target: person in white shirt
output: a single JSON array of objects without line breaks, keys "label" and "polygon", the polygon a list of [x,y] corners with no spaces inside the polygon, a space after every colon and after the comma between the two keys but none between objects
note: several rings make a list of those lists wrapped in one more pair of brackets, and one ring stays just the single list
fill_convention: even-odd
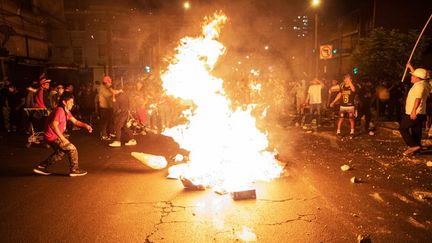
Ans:
[{"label": "person in white shirt", "polygon": [[313,118],[315,118],[318,126],[319,124],[320,126],[321,118],[321,107],[322,99],[321,94],[323,86],[324,88],[324,83],[317,78],[316,78],[311,81],[311,84],[308,89],[307,96],[305,102],[306,105],[309,104],[309,118],[306,123],[310,122]]},{"label": "person in white shirt", "polygon": [[426,118],[426,101],[429,94],[430,88],[429,84],[425,80],[427,77],[427,72],[425,69],[421,68],[414,69],[411,64],[408,63],[407,66],[411,71],[411,82],[413,85],[409,91],[408,95],[406,99],[405,110],[405,115],[404,115],[399,128],[401,134],[404,141],[409,147],[406,151],[404,151],[403,155],[408,155],[413,153],[421,149],[421,143],[422,129],[423,123]]}]

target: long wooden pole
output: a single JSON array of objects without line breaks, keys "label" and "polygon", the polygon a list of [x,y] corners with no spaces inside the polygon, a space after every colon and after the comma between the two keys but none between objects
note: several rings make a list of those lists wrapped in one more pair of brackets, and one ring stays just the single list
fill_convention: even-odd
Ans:
[{"label": "long wooden pole", "polygon": [[[419,36],[412,51],[407,63],[410,63],[416,48],[424,32],[432,18],[432,14],[431,14]],[[401,81],[402,82],[403,82],[407,72],[408,67],[405,67],[404,73],[402,78]]]}]

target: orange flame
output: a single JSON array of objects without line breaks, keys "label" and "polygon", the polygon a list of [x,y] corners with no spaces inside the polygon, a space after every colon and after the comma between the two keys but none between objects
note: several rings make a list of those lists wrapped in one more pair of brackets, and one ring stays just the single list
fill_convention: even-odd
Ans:
[{"label": "orange flame", "polygon": [[256,120],[251,116],[252,105],[245,110],[238,109],[234,111],[230,110],[230,101],[226,96],[222,86],[223,80],[210,75],[219,57],[225,53],[225,47],[217,40],[219,36],[221,27],[227,20],[226,16],[221,13],[215,13],[212,18],[206,18],[202,30],[202,35],[196,38],[184,37],[177,48],[173,60],[161,77],[166,93],[185,100],[192,100],[196,106],[194,112],[188,112],[189,125],[181,125],[165,131],[164,134],[173,137],[182,147],[190,152],[188,166],[182,166],[182,175],[196,184],[214,187],[221,187],[229,191],[248,186],[256,180],[268,180],[279,176],[283,169],[274,158],[274,153],[266,151],[268,144],[267,137],[256,128]]}]

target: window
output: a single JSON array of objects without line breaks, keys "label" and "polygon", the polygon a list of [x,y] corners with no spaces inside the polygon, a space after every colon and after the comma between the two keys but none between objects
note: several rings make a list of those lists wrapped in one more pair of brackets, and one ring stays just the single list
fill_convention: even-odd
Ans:
[{"label": "window", "polygon": [[129,57],[129,53],[127,52],[123,52],[121,55],[121,63],[124,64],[129,64],[130,62]]},{"label": "window", "polygon": [[99,44],[98,47],[98,54],[100,58],[102,58],[106,56],[107,50],[107,46],[104,44]]},{"label": "window", "polygon": [[74,47],[73,50],[73,57],[74,63],[81,64],[82,62],[82,48],[80,47]]}]

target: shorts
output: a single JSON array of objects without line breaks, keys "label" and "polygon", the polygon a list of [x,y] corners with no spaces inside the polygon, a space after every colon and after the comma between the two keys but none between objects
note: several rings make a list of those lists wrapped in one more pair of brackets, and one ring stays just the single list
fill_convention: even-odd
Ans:
[{"label": "shorts", "polygon": [[340,106],[339,115],[342,118],[344,118],[346,113],[347,114],[348,114],[349,119],[350,118],[354,118],[355,116],[355,106]]}]

